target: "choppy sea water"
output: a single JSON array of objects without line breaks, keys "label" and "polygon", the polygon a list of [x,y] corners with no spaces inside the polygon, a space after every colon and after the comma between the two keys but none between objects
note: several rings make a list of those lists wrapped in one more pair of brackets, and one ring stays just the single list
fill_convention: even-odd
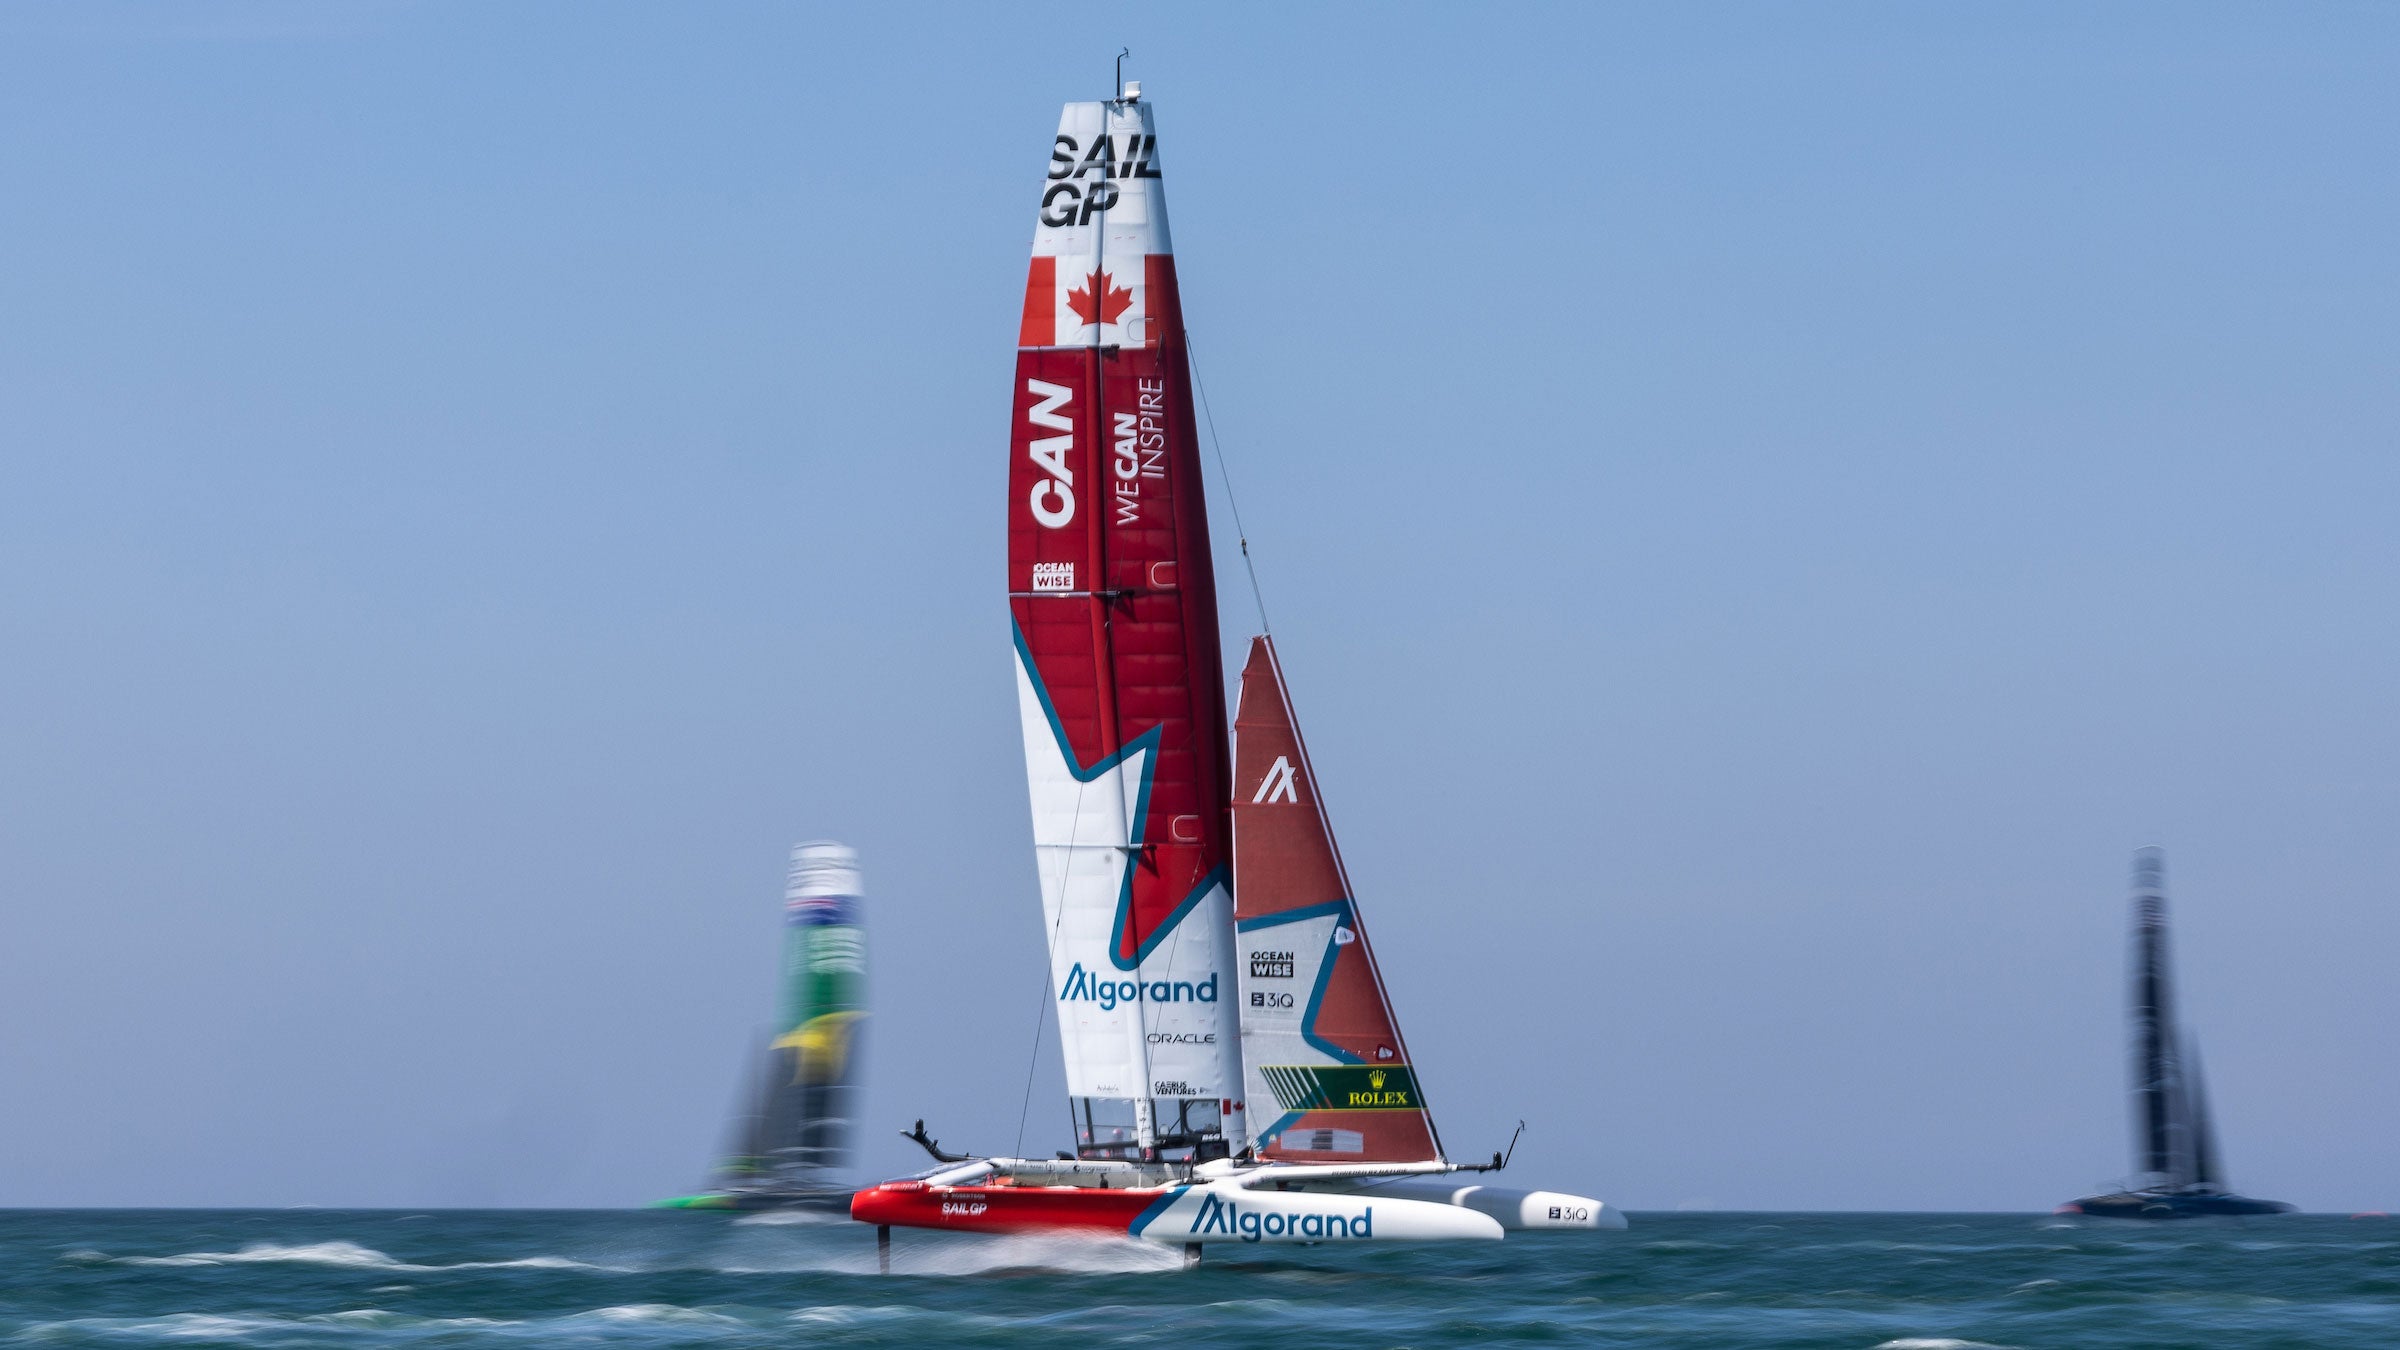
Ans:
[{"label": "choppy sea water", "polygon": [[0,1344],[47,1346],[469,1347],[573,1344],[635,1347],[930,1346],[1420,1347],[1499,1344],[1856,1350],[1970,1350],[1974,1348],[2400,1347],[2400,1224],[2307,1216],[2159,1224],[1991,1215],[1636,1214],[1628,1232],[1469,1244],[1214,1248],[1199,1271],[1180,1270],[1178,1253],[1125,1240],[979,1239],[899,1231],[894,1275],[876,1274],[871,1230],[839,1220],[773,1221],[679,1212],[0,1211]]}]

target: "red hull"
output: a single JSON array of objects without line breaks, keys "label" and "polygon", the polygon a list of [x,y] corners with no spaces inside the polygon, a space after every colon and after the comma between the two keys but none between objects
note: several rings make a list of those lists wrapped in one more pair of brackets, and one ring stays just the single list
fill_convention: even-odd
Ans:
[{"label": "red hull", "polygon": [[861,1190],[851,1199],[851,1218],[865,1223],[991,1233],[1066,1231],[1127,1234],[1138,1217],[1173,1193],[1170,1189],[1126,1189],[990,1186],[930,1187],[921,1182],[899,1182]]}]

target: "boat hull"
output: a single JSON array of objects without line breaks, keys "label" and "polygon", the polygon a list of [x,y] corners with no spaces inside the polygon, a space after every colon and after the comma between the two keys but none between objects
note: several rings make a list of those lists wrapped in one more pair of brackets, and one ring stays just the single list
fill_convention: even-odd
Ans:
[{"label": "boat hull", "polygon": [[1500,1221],[1472,1209],[1403,1197],[1248,1189],[1228,1183],[1136,1188],[979,1186],[942,1187],[901,1181],[863,1190],[852,1199],[851,1218],[865,1223],[990,1233],[1032,1232],[1118,1234],[1175,1246],[1203,1243],[1301,1243],[1409,1240],[1493,1240],[1505,1235]]},{"label": "boat hull", "polygon": [[737,1192],[705,1192],[653,1202],[651,1208],[744,1212],[801,1211],[835,1214],[847,1213],[852,1195],[845,1191],[771,1192]]},{"label": "boat hull", "polygon": [[2125,1192],[2081,1198],[2059,1207],[2059,1214],[2081,1214],[2094,1217],[2160,1220],[2223,1216],[2259,1216],[2294,1212],[2296,1207],[2287,1203],[2225,1194],[2179,1194],[2167,1192]]},{"label": "boat hull", "polygon": [[1349,1183],[1338,1188],[1344,1193],[1413,1200],[1469,1209],[1492,1218],[1509,1232],[1619,1230],[1628,1227],[1623,1214],[1598,1199],[1561,1192],[1462,1182],[1449,1176],[1375,1178]]}]

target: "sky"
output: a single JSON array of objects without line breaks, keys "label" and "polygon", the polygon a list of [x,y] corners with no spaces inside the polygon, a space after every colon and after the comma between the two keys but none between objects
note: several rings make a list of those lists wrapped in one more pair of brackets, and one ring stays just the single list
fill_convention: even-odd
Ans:
[{"label": "sky", "polygon": [[[795,839],[847,840],[865,864],[873,976],[865,1176],[913,1170],[907,1121],[979,1152],[1068,1143],[1048,997],[1003,595],[1007,388],[1033,211],[1060,102],[1106,96],[1118,48],[1154,103],[1191,338],[1318,777],[1444,1141],[1472,1158],[1528,1123],[1511,1177],[1631,1207],[2044,1210],[2129,1170],[2123,1017],[2127,870],[2136,846],[2166,849],[2185,1018],[2200,1034],[2233,1183],[2314,1210],[2400,1209],[2400,980],[2400,10],[2381,5],[1251,6],[24,5],[0,12],[0,1205],[628,1206],[701,1183],[772,1001],[784,855]],[[1258,624],[1212,476],[1228,654]]]}]

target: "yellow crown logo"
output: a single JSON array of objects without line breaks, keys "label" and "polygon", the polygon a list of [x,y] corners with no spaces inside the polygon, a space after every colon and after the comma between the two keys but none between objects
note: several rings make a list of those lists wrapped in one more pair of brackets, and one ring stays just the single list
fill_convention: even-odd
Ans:
[{"label": "yellow crown logo", "polygon": [[1368,1079],[1371,1089],[1378,1090],[1382,1089],[1386,1080],[1386,1074],[1380,1069],[1375,1069],[1370,1072]]}]

